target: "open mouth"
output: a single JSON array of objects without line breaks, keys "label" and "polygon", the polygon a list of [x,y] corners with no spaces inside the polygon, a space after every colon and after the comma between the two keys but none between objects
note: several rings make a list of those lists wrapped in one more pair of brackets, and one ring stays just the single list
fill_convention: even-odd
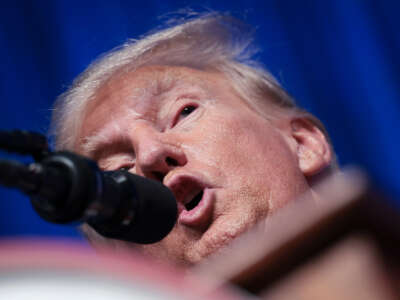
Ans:
[{"label": "open mouth", "polygon": [[179,213],[178,223],[184,226],[205,230],[208,226],[212,219],[214,203],[215,201],[213,189],[201,180],[197,178],[186,175],[182,175],[180,176],[176,176],[168,182],[166,182],[166,186],[171,189],[177,201]]},{"label": "open mouth", "polygon": [[201,200],[203,196],[203,190],[202,190],[189,202],[184,205],[187,211],[189,211],[193,209],[198,205]]},{"label": "open mouth", "polygon": [[200,230],[206,230],[210,224],[212,215],[214,198],[212,192],[209,188],[204,188],[200,190],[194,191],[192,192],[196,193],[193,198],[189,197],[186,199],[190,201],[182,205],[178,220],[180,224],[191,227],[195,227]]}]

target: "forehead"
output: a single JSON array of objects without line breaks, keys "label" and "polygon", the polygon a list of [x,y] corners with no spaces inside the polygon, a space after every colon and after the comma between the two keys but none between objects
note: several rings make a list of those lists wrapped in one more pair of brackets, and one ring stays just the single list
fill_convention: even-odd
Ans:
[{"label": "forehead", "polygon": [[121,104],[123,103],[135,104],[137,109],[152,104],[156,98],[158,103],[160,97],[173,90],[177,91],[194,89],[195,91],[212,93],[221,89],[221,86],[226,86],[226,84],[218,85],[226,79],[219,73],[215,72],[198,70],[185,67],[165,66],[146,66],[130,72],[119,72],[115,74],[102,85],[97,91],[87,109],[87,112],[93,112],[93,110],[107,102],[108,105],[110,101]]},{"label": "forehead", "polygon": [[193,69],[187,67],[165,66],[145,66],[129,72],[120,71],[113,75],[98,89],[85,109],[82,127],[78,135],[77,145],[82,142],[82,137],[88,136],[101,127],[101,120],[108,119],[121,111],[130,112],[133,117],[136,113],[138,117],[143,114],[150,115],[152,110],[155,111],[167,100],[178,96],[203,97],[213,97],[233,91],[228,81],[222,74],[215,71],[205,71]]}]

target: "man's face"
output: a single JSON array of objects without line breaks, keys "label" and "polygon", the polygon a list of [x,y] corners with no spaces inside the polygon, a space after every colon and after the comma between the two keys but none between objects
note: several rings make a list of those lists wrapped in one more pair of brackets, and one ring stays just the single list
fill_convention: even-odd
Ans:
[{"label": "man's face", "polygon": [[[103,170],[128,169],[132,172],[150,178],[160,180],[173,191],[178,201],[179,213],[178,221],[171,233],[159,243],[139,246],[142,250],[158,258],[182,265],[190,265],[199,261],[228,243],[251,226],[306,190],[308,185],[299,167],[295,144],[290,133],[290,120],[285,117],[273,122],[263,117],[238,96],[225,78],[219,73],[196,70],[184,67],[148,66],[135,71],[114,76],[99,89],[86,111],[76,150],[95,159]],[[128,246],[126,242],[119,242],[122,247]]]}]

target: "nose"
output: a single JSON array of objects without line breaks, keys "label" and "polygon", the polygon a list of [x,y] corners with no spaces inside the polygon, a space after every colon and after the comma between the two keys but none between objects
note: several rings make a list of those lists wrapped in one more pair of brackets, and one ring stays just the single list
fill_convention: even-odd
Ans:
[{"label": "nose", "polygon": [[186,156],[178,144],[175,137],[166,133],[160,132],[152,128],[142,128],[135,130],[133,141],[134,147],[136,154],[136,174],[153,179],[158,180],[162,182],[165,176],[172,170],[177,167],[185,165],[187,162]]}]

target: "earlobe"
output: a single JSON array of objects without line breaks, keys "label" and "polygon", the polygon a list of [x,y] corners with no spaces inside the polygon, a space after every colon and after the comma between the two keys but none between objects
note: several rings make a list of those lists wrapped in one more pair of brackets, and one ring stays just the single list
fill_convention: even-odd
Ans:
[{"label": "earlobe", "polygon": [[297,144],[297,153],[299,168],[307,178],[320,172],[328,166],[329,166],[332,160],[332,151],[327,139],[321,130],[310,120],[304,117],[305,118],[297,118],[291,121],[292,136],[295,140]]}]

